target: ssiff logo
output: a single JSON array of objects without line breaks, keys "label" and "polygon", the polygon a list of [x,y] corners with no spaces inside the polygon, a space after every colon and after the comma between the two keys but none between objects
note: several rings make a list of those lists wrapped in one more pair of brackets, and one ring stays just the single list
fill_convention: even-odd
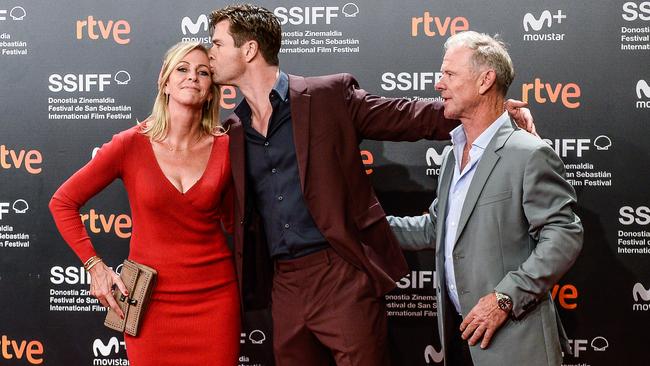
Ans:
[{"label": "ssiff logo", "polygon": [[[110,85],[114,81],[116,85],[127,85],[131,82],[131,77],[130,73],[124,70],[120,70],[113,75],[108,73],[96,74],[98,73],[80,74],[60,74],[56,73],[48,76],[48,89],[53,93],[66,92],[70,93],[77,92],[104,92],[105,88]],[[50,110],[55,107],[51,106]]]},{"label": "ssiff logo", "polygon": [[123,19],[115,21],[111,20],[106,21],[100,20],[95,20],[94,16],[90,15],[84,20],[76,20],[76,39],[80,40],[86,38],[94,41],[100,39],[108,40],[111,39],[118,44],[125,45],[130,42],[130,38],[126,37],[130,34],[131,28],[129,22]]},{"label": "ssiff logo", "polygon": [[623,4],[622,8],[623,10],[622,18],[627,21],[634,21],[638,19],[645,21],[650,21],[650,1],[646,1],[639,3],[634,2],[630,1]]},{"label": "ssiff logo", "polygon": [[288,23],[294,25],[303,25],[318,24],[324,22],[327,24],[331,24],[334,18],[338,18],[341,12],[345,18],[356,18],[359,12],[359,7],[354,3],[350,2],[345,4],[342,8],[335,6],[296,7],[292,7],[288,8],[284,7],[278,7],[273,10],[274,15],[275,15],[282,26]]},{"label": "ssiff logo", "polygon": [[456,33],[469,30],[469,21],[464,17],[460,16],[452,18],[448,16],[443,18],[436,16],[431,16],[430,11],[425,11],[422,16],[412,17],[411,26],[411,36],[416,37],[420,34],[420,30],[428,37],[455,35]]},{"label": "ssiff logo", "polygon": [[642,79],[637,82],[636,87],[636,94],[638,99],[640,99],[636,101],[636,109],[646,109],[650,108],[650,86],[647,81]]},{"label": "ssiff logo", "polygon": [[632,291],[633,298],[635,302],[633,305],[633,311],[650,311],[650,289],[646,289],[642,283],[636,283],[633,288]]},{"label": "ssiff logo", "polygon": [[10,213],[9,207],[11,207],[16,214],[22,214],[26,213],[29,208],[27,201],[23,199],[18,199],[11,204],[8,202],[0,202],[0,220],[4,219],[3,218],[3,214],[7,214]]},{"label": "ssiff logo", "polygon": [[23,21],[26,15],[26,11],[23,7],[19,6],[14,6],[11,10],[7,11],[6,9],[0,9],[0,21],[4,21],[7,20],[7,13],[8,13],[11,19],[17,21]]}]

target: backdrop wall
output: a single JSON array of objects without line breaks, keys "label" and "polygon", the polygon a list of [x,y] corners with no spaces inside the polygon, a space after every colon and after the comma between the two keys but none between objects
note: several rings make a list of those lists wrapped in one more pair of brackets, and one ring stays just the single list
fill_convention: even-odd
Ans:
[{"label": "backdrop wall", "polygon": [[[539,132],[566,162],[568,177],[577,190],[586,235],[583,251],[575,266],[552,291],[574,350],[564,357],[565,365],[645,365],[648,357],[645,332],[650,322],[650,203],[648,198],[650,98],[650,1],[477,1],[296,0],[258,2],[274,11],[284,26],[281,68],[289,73],[315,75],[350,71],[364,88],[381,96],[417,99],[438,98],[434,87],[442,57],[442,46],[449,34],[468,29],[499,35],[509,44],[517,75],[508,96],[530,102]],[[0,8],[0,365],[127,365],[123,337],[102,327],[104,309],[88,293],[89,276],[57,232],[46,205],[58,186],[92,157],[93,151],[120,131],[149,116],[163,53],[173,44],[184,39],[209,42],[206,15],[226,1],[83,1],[3,0]],[[449,142],[392,143],[364,141],[362,157],[386,211],[396,215],[422,213],[433,199],[442,152]],[[399,288],[386,297],[389,312],[392,354],[397,366],[440,365],[440,344],[435,325],[436,301],[433,286],[435,271],[432,252],[407,253],[413,272],[398,283]],[[116,182],[82,208],[82,215],[98,250],[109,265],[117,266],[128,253],[131,220],[122,182]],[[272,365],[269,315],[264,312],[246,313],[240,366]],[[224,88],[223,113],[229,113],[241,98],[238,89]]]}]

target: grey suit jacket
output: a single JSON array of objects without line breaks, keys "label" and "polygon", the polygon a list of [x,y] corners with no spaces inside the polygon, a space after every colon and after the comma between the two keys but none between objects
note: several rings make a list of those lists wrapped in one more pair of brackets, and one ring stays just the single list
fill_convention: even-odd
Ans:
[{"label": "grey suit jacket", "polygon": [[[568,351],[568,343],[549,291],[574,263],[582,247],[583,229],[580,221],[573,211],[576,201],[575,191],[564,179],[565,171],[563,162],[545,142],[506,122],[497,132],[485,150],[469,188],[461,213],[453,254],[455,276],[462,314],[467,314],[482,297],[496,290],[512,297],[514,306],[512,313],[515,319],[508,319],[497,332],[487,349],[482,350],[477,346],[469,347],[476,366],[527,365],[561,365],[561,347]],[[446,289],[444,267],[445,214],[455,158],[450,149],[444,159],[436,199],[429,209],[429,214],[416,217],[387,217],[391,227],[404,250],[435,249],[437,274],[438,323],[444,348],[447,336],[444,324],[445,315],[456,310],[443,300]]]}]

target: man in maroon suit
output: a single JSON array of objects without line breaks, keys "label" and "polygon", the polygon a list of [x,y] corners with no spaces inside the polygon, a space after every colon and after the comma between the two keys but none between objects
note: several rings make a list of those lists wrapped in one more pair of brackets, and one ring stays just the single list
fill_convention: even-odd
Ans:
[{"label": "man in maroon suit", "polygon": [[361,89],[350,74],[309,77],[287,75],[279,69],[278,55],[281,44],[281,29],[276,17],[269,10],[251,5],[237,5],[216,10],[211,15],[212,48],[210,54],[214,83],[238,86],[245,98],[225,123],[230,133],[230,148],[235,189],[235,258],[242,300],[245,309],[272,305],[274,355],[278,366],[311,366],[328,365],[332,356],[339,366],[388,366],[386,316],[383,297],[408,270],[404,257],[390,229],[362,164],[359,143],[364,139],[400,141],[413,141],[423,139],[449,139],[449,131],[460,123],[443,117],[442,104],[380,98]]}]

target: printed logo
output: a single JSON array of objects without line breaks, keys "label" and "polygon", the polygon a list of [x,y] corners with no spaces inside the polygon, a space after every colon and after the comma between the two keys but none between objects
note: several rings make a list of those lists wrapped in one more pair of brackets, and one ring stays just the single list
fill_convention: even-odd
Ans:
[{"label": "printed logo", "polygon": [[435,148],[431,147],[427,149],[425,157],[428,168],[426,170],[426,176],[433,176],[440,175],[441,164],[442,164],[445,155],[452,149],[452,145],[448,145],[443,148],[442,153],[438,153],[438,152]]},{"label": "printed logo", "polygon": [[640,206],[635,208],[630,206],[624,206],[619,209],[619,223],[623,225],[631,225],[635,224],[640,225],[646,225],[650,224],[650,208],[646,206]]},{"label": "printed logo", "polygon": [[640,99],[636,101],[636,108],[641,109],[646,109],[650,108],[650,86],[646,80],[639,80],[636,85],[636,94],[638,99]]},{"label": "printed logo", "polygon": [[11,339],[6,335],[2,335],[0,339],[1,359],[8,360],[16,359],[17,360],[21,360],[25,359],[29,364],[36,365],[42,364],[44,360],[42,356],[44,352],[44,347],[42,342],[35,340],[15,340]]},{"label": "printed logo", "polygon": [[118,85],[127,85],[131,82],[131,77],[130,73],[124,70],[118,70],[115,74],[103,73],[99,74],[95,73],[83,74],[60,74],[56,73],[48,76],[48,89],[53,93],[64,92],[72,93],[77,92],[104,92],[107,86],[111,85],[113,81]]},{"label": "printed logo", "polygon": [[359,12],[359,7],[354,3],[346,3],[341,10],[341,8],[334,6],[297,7],[292,7],[288,8],[284,7],[276,7],[273,12],[278,19],[281,25],[291,24],[294,25],[313,25],[322,23],[324,21],[325,24],[331,24],[333,19],[339,17],[339,12],[343,13],[345,18],[353,18],[357,16]]},{"label": "printed logo", "polygon": [[249,340],[254,344],[263,344],[263,343],[266,339],[265,333],[260,330],[253,330],[253,331],[249,333]]},{"label": "printed logo", "polygon": [[366,167],[365,171],[367,175],[369,175],[373,173],[372,165],[374,162],[374,158],[372,152],[368,150],[362,150],[361,153],[361,157],[363,165]]},{"label": "printed logo", "polygon": [[645,301],[650,301],[650,289],[646,290],[642,284],[640,283],[636,283],[633,288],[632,293],[633,291],[633,297],[635,302],[639,302],[640,300]]},{"label": "printed logo", "polygon": [[106,21],[100,20],[95,20],[94,16],[89,15],[86,20],[76,20],[76,39],[81,40],[87,37],[89,39],[94,41],[99,39],[108,40],[112,40],[118,44],[123,45],[130,43],[130,38],[126,37],[130,34],[131,28],[129,22],[123,19],[115,21],[111,20]]},{"label": "printed logo", "polygon": [[422,32],[428,37],[455,35],[456,33],[469,30],[469,22],[466,18],[461,16],[452,18],[448,16],[443,18],[436,16],[432,17],[429,11],[425,11],[422,17],[412,17],[411,26],[411,37],[417,37]]},{"label": "printed logo", "polygon": [[634,2],[630,1],[623,4],[622,8],[623,10],[622,18],[627,21],[634,21],[638,19],[645,21],[650,21],[650,1],[646,1],[639,3]]},{"label": "printed logo", "polygon": [[560,83],[554,84],[542,82],[540,78],[535,78],[533,83],[526,83],[522,84],[522,101],[528,102],[530,98],[530,94],[532,91],[534,101],[541,104],[561,102],[563,106],[570,109],[574,109],[580,107],[580,101],[581,91],[579,86],[575,83],[570,83],[564,84]]},{"label": "printed logo", "polygon": [[642,283],[636,283],[632,290],[632,295],[635,302],[633,305],[633,311],[650,311],[650,289],[646,289]]},{"label": "printed logo", "polygon": [[126,239],[131,236],[132,221],[130,216],[126,214],[110,214],[106,215],[102,213],[97,213],[96,209],[90,209],[87,214],[81,214],[81,221],[86,224],[88,229],[93,233],[97,234],[102,233],[113,233],[120,238]]},{"label": "printed logo", "polygon": [[[197,17],[195,22],[191,17],[185,16],[181,21],[181,31],[184,36],[181,40],[184,42],[201,42],[207,44],[211,44],[211,38],[208,34],[209,24],[208,16],[206,14],[202,14]],[[203,36],[198,36],[199,32],[203,34]]]},{"label": "printed logo", "polygon": [[577,307],[578,289],[574,285],[570,284],[564,285],[557,284],[552,288],[551,293],[552,299],[557,303],[564,309],[571,310],[575,310]]},{"label": "printed logo", "polygon": [[400,90],[401,91],[421,91],[428,90],[433,91],[435,84],[442,78],[442,73],[438,72],[401,72],[397,73],[389,72],[384,72],[381,77],[382,81],[380,85],[383,90],[388,91]]},{"label": "printed logo", "polygon": [[[601,336],[597,336],[590,340],[588,339],[568,339],[570,346],[571,350],[570,355],[577,359],[584,352],[590,351],[592,350],[596,352],[602,352],[606,351],[609,346],[609,342],[605,337]],[[588,348],[590,345],[591,349]]]},{"label": "printed logo", "polygon": [[524,33],[523,38],[524,41],[563,41],[566,33],[536,33],[546,28],[552,28],[554,24],[562,24],[563,19],[566,19],[566,15],[561,10],[557,10],[557,13],[553,14],[548,10],[544,10],[539,17],[537,17],[531,13],[525,13],[523,20],[523,25],[524,31],[529,33]]},{"label": "printed logo", "polygon": [[35,175],[41,173],[42,169],[40,165],[44,160],[40,151],[35,149],[31,150],[14,150],[6,147],[6,145],[0,145],[0,166],[3,170],[14,169],[24,169],[29,173]]},{"label": "printed logo", "polygon": [[15,6],[8,11],[7,9],[0,9],[0,21],[3,21],[8,20],[7,15],[8,13],[11,20],[18,21],[23,21],[26,15],[26,11],[23,7],[19,6]]},{"label": "printed logo", "polygon": [[91,280],[90,274],[86,271],[84,267],[76,267],[70,266],[66,267],[58,266],[52,266],[50,272],[50,283],[57,285],[67,284],[74,285],[86,285],[90,284]]},{"label": "printed logo", "polygon": [[105,343],[100,339],[95,339],[93,342],[93,353],[95,357],[104,356],[104,357],[119,353],[121,345],[125,349],[125,341],[119,341],[117,337],[111,337],[107,343]]},{"label": "printed logo", "polygon": [[399,288],[404,289],[410,288],[415,289],[433,288],[435,283],[436,277],[435,271],[413,271],[402,278],[396,283]]},{"label": "printed logo", "polygon": [[22,214],[26,213],[29,208],[27,201],[23,199],[16,199],[13,203],[5,202],[0,202],[0,220],[2,220],[4,214],[10,213],[9,207],[11,207],[16,214]]},{"label": "printed logo", "polygon": [[427,365],[428,365],[432,363],[442,363],[444,357],[442,349],[439,351],[435,349],[432,345],[428,345],[425,349],[424,354],[424,358]]}]

